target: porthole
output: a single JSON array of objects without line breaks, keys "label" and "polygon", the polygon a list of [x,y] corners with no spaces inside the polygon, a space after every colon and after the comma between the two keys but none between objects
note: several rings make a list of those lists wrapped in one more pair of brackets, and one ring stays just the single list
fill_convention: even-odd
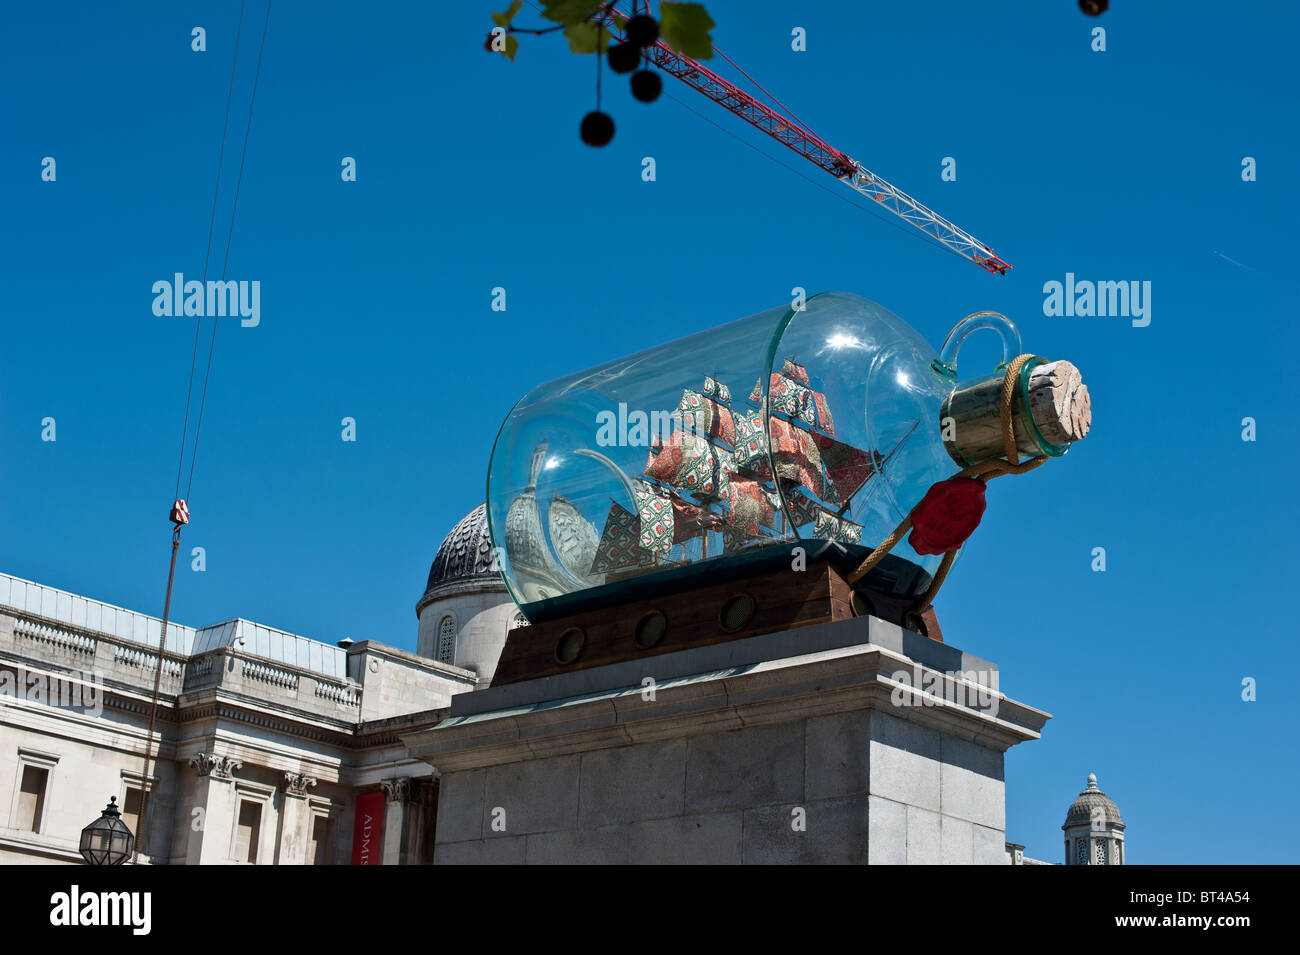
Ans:
[{"label": "porthole", "polygon": [[741,630],[750,623],[754,615],[756,607],[754,599],[748,594],[741,593],[732,596],[723,605],[719,614],[720,626],[724,632],[733,633]]},{"label": "porthole", "polygon": [[581,655],[585,642],[585,634],[582,629],[574,627],[564,631],[557,642],[555,652],[555,658],[558,663],[567,665],[573,662]]},{"label": "porthole", "polygon": [[665,616],[661,611],[651,610],[642,616],[635,626],[634,640],[637,646],[642,649],[648,649],[658,644],[665,634],[667,627],[667,621]]}]

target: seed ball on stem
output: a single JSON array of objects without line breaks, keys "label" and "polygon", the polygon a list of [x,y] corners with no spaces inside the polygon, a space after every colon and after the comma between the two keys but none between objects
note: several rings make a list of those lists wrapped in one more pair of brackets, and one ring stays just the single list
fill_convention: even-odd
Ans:
[{"label": "seed ball on stem", "polygon": [[620,74],[629,73],[636,69],[641,60],[640,50],[627,42],[610,47],[608,54],[609,65],[614,72]]},{"label": "seed ball on stem", "polygon": [[641,70],[633,74],[631,81],[631,92],[636,99],[642,102],[649,103],[655,101],[661,93],[662,87],[662,80],[658,73],[650,70]]},{"label": "seed ball on stem", "polygon": [[612,118],[606,113],[599,111],[592,111],[585,115],[581,123],[581,138],[585,144],[595,147],[602,147],[606,145],[612,140],[615,128]]},{"label": "seed ball on stem", "polygon": [[646,48],[655,43],[659,35],[659,23],[652,17],[645,14],[640,14],[629,19],[626,26],[626,34],[627,42],[639,48]]}]

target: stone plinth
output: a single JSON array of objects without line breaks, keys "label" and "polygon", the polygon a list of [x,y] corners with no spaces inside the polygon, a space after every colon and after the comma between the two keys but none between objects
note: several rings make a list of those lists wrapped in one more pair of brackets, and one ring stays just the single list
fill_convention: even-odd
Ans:
[{"label": "stone plinth", "polygon": [[451,717],[438,726],[402,737],[412,754],[435,766],[441,776],[434,863],[748,863],[1005,864],[1004,750],[1038,736],[1049,715],[1001,695],[994,665],[874,618],[858,618],[485,690],[454,698]]}]

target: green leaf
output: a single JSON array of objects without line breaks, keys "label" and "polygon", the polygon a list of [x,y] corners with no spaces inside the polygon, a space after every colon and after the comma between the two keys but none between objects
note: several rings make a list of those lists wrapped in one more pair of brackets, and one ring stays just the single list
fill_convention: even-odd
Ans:
[{"label": "green leaf", "polygon": [[511,23],[514,17],[522,8],[522,0],[514,0],[504,13],[495,13],[491,14],[491,18],[497,26],[508,27]]},{"label": "green leaf", "polygon": [[569,26],[583,22],[602,5],[602,0],[541,0],[543,8],[542,16],[549,20]]},{"label": "green leaf", "polygon": [[505,42],[504,54],[512,63],[515,58],[519,44],[517,38],[512,35],[507,35]]},{"label": "green leaf", "polygon": [[[581,22],[565,27],[564,34],[568,39],[571,52],[576,54],[605,53],[609,47],[610,33],[608,29],[602,28],[598,29],[597,25],[590,22]],[[599,41],[599,50],[596,48]]]},{"label": "green leaf", "polygon": [[665,1],[660,4],[660,34],[665,43],[675,51],[698,60],[712,59],[712,43],[709,32],[715,24],[701,3],[678,3]]}]

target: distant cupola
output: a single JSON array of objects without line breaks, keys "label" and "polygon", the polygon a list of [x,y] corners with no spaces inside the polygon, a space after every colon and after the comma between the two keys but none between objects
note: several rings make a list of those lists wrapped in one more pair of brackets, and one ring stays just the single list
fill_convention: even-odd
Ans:
[{"label": "distant cupola", "polygon": [[491,678],[507,634],[513,624],[517,609],[498,570],[491,543],[486,507],[481,504],[459,522],[444,539],[432,562],[424,593],[416,605],[419,626],[416,654],[477,673],[484,686]]},{"label": "distant cupola", "polygon": [[1115,803],[1098,788],[1095,773],[1087,776],[1087,787],[1069,807],[1063,829],[1065,836],[1065,865],[1125,865],[1124,838],[1125,824]]}]

